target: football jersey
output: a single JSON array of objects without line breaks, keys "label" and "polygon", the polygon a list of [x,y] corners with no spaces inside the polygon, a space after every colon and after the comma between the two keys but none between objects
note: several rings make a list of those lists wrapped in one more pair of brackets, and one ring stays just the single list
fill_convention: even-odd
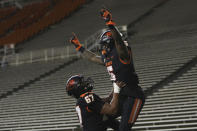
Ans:
[{"label": "football jersey", "polygon": [[125,87],[121,89],[120,94],[121,95],[131,96],[135,97],[139,97],[143,96],[143,92],[141,88],[141,87],[138,86],[139,82],[137,74],[136,74],[133,62],[132,55],[130,47],[128,47],[128,49],[130,56],[130,61],[127,63],[126,63],[122,60],[120,58],[116,49],[117,48],[113,48],[113,49],[107,56],[107,57],[103,55],[101,57],[107,68],[107,70],[113,82],[120,81],[124,82],[126,85]]},{"label": "football jersey", "polygon": [[81,124],[83,127],[83,131],[105,131],[105,128],[103,122],[103,116],[104,115],[100,114],[102,108],[104,104],[100,97],[93,93],[89,92],[88,93],[82,94],[78,100],[77,99],[76,110],[78,114],[79,120]]}]

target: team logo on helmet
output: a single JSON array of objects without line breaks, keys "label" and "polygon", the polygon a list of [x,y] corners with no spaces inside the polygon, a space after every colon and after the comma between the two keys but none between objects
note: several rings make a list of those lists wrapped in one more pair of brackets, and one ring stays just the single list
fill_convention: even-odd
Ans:
[{"label": "team logo on helmet", "polygon": [[106,31],[101,34],[100,41],[101,48],[100,49],[101,51],[104,50],[108,53],[113,49],[114,45],[114,39],[112,38],[112,34],[110,30],[108,30]]},{"label": "team logo on helmet", "polygon": [[81,94],[88,92],[92,90],[94,85],[94,81],[89,77],[86,79],[85,80],[84,76],[80,75],[75,75],[68,79],[66,86],[66,90],[68,94],[68,95],[73,96],[77,98],[79,98]]}]

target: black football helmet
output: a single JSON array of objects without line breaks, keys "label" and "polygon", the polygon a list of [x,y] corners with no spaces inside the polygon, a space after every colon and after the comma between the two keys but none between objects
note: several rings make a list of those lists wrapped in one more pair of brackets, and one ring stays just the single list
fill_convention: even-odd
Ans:
[{"label": "black football helmet", "polygon": [[114,39],[112,38],[112,34],[110,30],[108,30],[106,31],[101,34],[100,40],[100,44],[101,48],[100,46],[100,51],[104,51],[103,50],[107,53],[109,53],[113,48],[115,44],[114,43]]},{"label": "black football helmet", "polygon": [[86,80],[84,77],[85,76],[79,75],[75,75],[71,77],[70,77],[67,82],[66,85],[66,90],[69,96],[74,96],[75,98],[79,98],[81,94],[83,94],[87,92],[89,92],[93,89],[94,83],[94,82],[89,76]]}]

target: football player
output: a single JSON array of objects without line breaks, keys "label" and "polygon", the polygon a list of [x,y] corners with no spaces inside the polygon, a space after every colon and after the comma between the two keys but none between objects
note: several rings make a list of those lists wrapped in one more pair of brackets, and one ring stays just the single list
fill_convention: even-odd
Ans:
[{"label": "football player", "polygon": [[[119,125],[118,121],[109,117],[109,120],[106,115],[104,118],[104,114],[109,114],[111,115],[116,113],[118,105],[118,98],[120,89],[118,86],[114,86],[114,89],[113,98],[110,104],[104,102],[99,96],[92,92],[94,83],[92,79],[90,77],[86,79],[84,76],[80,75],[75,75],[68,79],[66,86],[66,90],[68,94],[69,95],[74,97],[77,99],[76,110],[77,111],[79,120],[83,128],[83,131],[106,131],[106,130],[108,126],[116,130],[118,130]],[[124,86],[124,83],[118,82],[119,86],[122,87]],[[103,120],[106,119],[108,120]]]},{"label": "football player", "polygon": [[101,64],[105,65],[107,68],[108,72],[111,77],[111,81],[113,82],[113,86],[118,86],[115,81],[120,81],[124,82],[125,86],[124,88],[121,88],[119,99],[119,109],[117,115],[120,116],[121,114],[121,120],[119,128],[119,131],[130,131],[143,107],[143,106],[145,102],[145,98],[144,93],[140,86],[138,85],[139,83],[138,77],[135,71],[135,70],[132,57],[132,53],[131,49],[128,45],[127,41],[123,41],[121,34],[116,27],[111,14],[108,10],[103,8],[100,13],[106,24],[108,28],[108,30],[101,35],[100,40],[100,44],[101,56],[99,56],[92,52],[84,48],[79,41],[75,34],[73,34],[73,36],[70,41],[75,46],[77,51],[81,52],[82,57],[86,58],[91,61]]}]

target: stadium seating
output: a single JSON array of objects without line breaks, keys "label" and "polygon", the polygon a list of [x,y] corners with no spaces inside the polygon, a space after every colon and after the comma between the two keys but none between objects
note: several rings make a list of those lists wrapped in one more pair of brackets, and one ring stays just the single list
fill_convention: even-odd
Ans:
[{"label": "stadium seating", "polygon": [[66,60],[59,60],[58,62],[54,63],[54,61],[46,62],[36,62],[32,64],[24,64],[20,66],[16,67],[9,66],[4,68],[0,70],[0,78],[1,76],[0,83],[1,83],[0,88],[0,96],[4,93],[9,92],[7,91],[12,91],[13,89],[18,87],[18,86],[22,85],[26,82],[28,82],[51,70],[62,63],[63,63],[69,60],[65,59]]},{"label": "stadium seating", "polygon": [[[195,24],[191,24],[183,26],[168,28],[163,32],[156,33],[154,32],[145,34],[141,33],[135,35],[128,38],[131,44],[136,70],[140,80],[140,84],[144,91],[147,91],[160,82],[164,80],[181,68],[189,62],[192,62],[196,65],[189,68],[185,72],[164,85],[151,95],[147,94],[147,99],[144,107],[136,123],[133,128],[134,130],[145,131],[193,131],[197,130],[196,126],[197,120],[196,116],[197,112],[197,101],[196,97],[197,93],[196,89],[197,85],[196,81],[197,75],[197,65],[196,61],[197,53],[197,41]],[[81,59],[63,67],[58,70],[52,71],[50,75],[45,75],[33,83],[27,85],[22,89],[9,95],[5,98],[0,99],[0,131],[62,131],[69,130],[75,131],[75,129],[79,127],[79,123],[75,109],[75,99],[68,96],[65,91],[65,84],[68,78],[75,74],[83,74],[92,77],[95,81],[95,85],[94,92],[103,97],[107,96],[110,92],[112,87],[110,80],[105,67],[95,64],[83,59]],[[47,63],[43,62],[20,65],[16,67],[8,67],[0,70],[1,82],[0,88],[2,93],[12,90],[18,85],[24,84],[33,79],[43,75],[66,62],[69,59],[58,59]],[[60,34],[53,34],[58,30],[53,30],[52,33],[47,33],[45,37],[39,36],[43,39],[49,38],[51,40]],[[134,15],[137,11],[139,14],[128,19],[130,20],[146,11],[144,8],[138,9],[135,8]],[[151,0],[150,5],[143,7],[151,7],[159,1]],[[119,6],[113,5],[116,11],[119,12]],[[140,3],[144,4],[145,0],[136,0]],[[65,25],[70,24],[66,23],[59,24],[61,28]],[[137,23],[136,30],[143,23]],[[100,0],[93,3],[97,6]],[[59,43],[55,40],[51,42],[57,44]],[[170,8],[173,4],[173,1],[170,2]],[[182,2],[185,0],[173,0]],[[65,34],[59,30],[61,35]],[[68,34],[70,31],[68,28]],[[83,28],[81,31],[84,32]]]},{"label": "stadium seating", "polygon": [[[19,94],[22,95],[18,97],[18,92],[16,93],[12,96],[16,98],[17,103],[13,103],[13,101],[8,100],[10,98],[9,97],[4,99],[6,100],[7,99],[10,104],[6,103],[1,103],[1,107],[5,109],[7,109],[7,116],[6,113],[2,113],[1,116],[3,123],[6,125],[6,122],[11,123],[9,124],[14,123],[11,125],[6,127],[12,128],[17,131],[17,124],[23,126],[23,128],[19,128],[18,130],[28,130],[28,128],[33,128],[31,129],[37,128],[40,124],[42,125],[40,129],[47,130],[54,129],[63,128],[73,125],[78,125],[78,121],[76,118],[76,114],[72,113],[72,114],[68,112],[70,111],[74,111],[73,107],[75,103],[73,99],[68,97],[65,93],[65,83],[69,76],[80,73],[86,72],[86,74],[88,73],[93,75],[94,74],[90,73],[93,69],[97,68],[98,73],[100,70],[104,71],[106,70],[100,69],[99,69],[97,65],[93,64],[91,68],[87,69],[89,71],[84,70],[81,72],[81,68],[85,69],[89,64],[89,62],[83,62],[84,64],[80,64],[81,65],[80,69],[78,66],[80,62],[81,63],[81,61],[80,61],[75,64],[73,64],[58,72],[54,75],[45,79],[41,80],[38,82],[23,90]],[[68,118],[74,116],[75,116],[74,121],[77,123],[73,124],[73,120],[68,120],[70,119]],[[16,106],[15,114],[13,111],[10,107],[12,106]],[[14,119],[18,119],[17,121],[13,121],[9,119],[9,115]],[[24,107],[25,111],[20,110],[20,107]],[[29,114],[30,115],[31,113],[31,116],[27,117],[25,116]],[[77,68],[73,70],[69,69],[72,68]],[[93,77],[97,77],[96,73]],[[24,123],[23,119],[25,119],[26,123]],[[43,129],[43,128],[45,124],[45,129]],[[72,105],[73,106],[68,106],[68,105]],[[103,68],[102,66],[99,68]],[[103,74],[104,76],[107,74]],[[47,82],[52,81],[49,83]],[[20,104],[17,106],[15,105]],[[12,126],[16,125],[15,127]],[[67,72],[66,74],[64,73]],[[27,104],[29,103],[30,105]],[[6,105],[11,105],[9,106]],[[67,111],[64,110],[66,109]]]},{"label": "stadium seating", "polygon": [[[155,83],[159,81],[166,77],[168,74],[172,73],[182,66],[188,61],[195,57],[196,55],[196,51],[194,41],[195,43],[196,39],[194,36],[194,38],[190,37],[190,38],[185,37],[181,38],[177,38],[164,40],[160,41],[159,40],[152,42],[141,43],[135,44],[134,42],[132,46],[134,49],[134,58],[137,72],[139,72],[140,76],[139,75],[140,81],[150,82],[151,81]],[[150,85],[146,83],[141,85],[143,86],[141,87],[150,87],[153,83],[150,83]],[[158,80],[156,81],[152,81],[152,79]],[[148,75],[143,76],[144,73]],[[182,42],[184,44],[179,44]],[[162,72],[162,75],[159,73]]]},{"label": "stadium seating", "polygon": [[197,129],[196,124],[197,119],[196,118],[196,113],[197,107],[196,103],[197,101],[196,97],[197,89],[196,91],[197,83],[196,85],[197,71],[197,63],[195,67],[194,67],[186,73],[181,76],[176,80],[160,89],[151,96],[149,96],[146,102],[146,104],[134,128],[134,129],[139,130],[160,130],[165,131],[169,130],[173,131],[177,130],[178,131],[184,131],[195,130]]},{"label": "stadium seating", "polygon": [[[197,10],[195,7],[195,6],[197,3],[197,1],[193,0],[192,0],[189,2],[187,2],[183,0],[169,0],[164,6],[158,9],[154,9],[154,13],[142,21],[137,23],[135,27],[134,27],[138,32],[137,36],[148,36],[159,33],[164,32],[168,33],[168,36],[172,36],[171,35],[174,31],[169,29],[180,28],[182,29],[178,31],[182,31],[183,31],[188,28],[184,26],[189,26],[193,24],[196,24],[196,13],[195,13]],[[177,31],[176,35],[180,35],[178,34],[182,32],[180,32],[178,33]],[[196,26],[193,26],[194,29],[196,29]],[[157,39],[157,38],[153,36],[153,37]]]},{"label": "stadium seating", "polygon": [[[75,111],[75,100],[66,95],[65,88],[65,82],[72,74],[84,74],[92,77],[95,81],[95,92],[103,97],[110,93],[112,86],[106,71],[105,67],[91,63],[85,60],[80,60],[70,65],[69,65],[50,76],[42,79],[27,87],[0,101],[2,110],[0,114],[1,126],[0,130],[23,130],[27,131],[34,130],[56,130],[76,128],[79,124]],[[196,56],[196,46],[191,42],[184,46],[179,44],[178,40],[172,39],[162,45],[162,40],[160,43],[156,42],[149,45],[148,43],[142,44],[132,45],[136,67],[140,80],[140,84],[144,90],[146,90],[156,83],[167,77],[176,70]],[[139,130],[164,128],[167,121],[165,118],[159,120],[165,115],[171,118],[173,118],[167,115],[168,110],[180,106],[180,104],[176,105],[170,102],[166,105],[174,106],[168,109],[165,105],[173,94],[178,95],[177,101],[179,101],[179,90],[170,89],[168,90],[173,90],[174,93],[163,95],[162,90],[170,88],[168,85],[164,89],[160,89],[162,96],[152,96],[148,97],[147,102],[139,118],[139,122],[136,122],[134,129]],[[182,109],[177,109],[177,112],[182,110],[188,112],[184,114],[172,112],[171,114],[179,114],[180,116],[170,122],[180,122],[180,126],[184,124],[183,118],[188,117],[188,113],[193,109],[194,111],[195,106],[190,105],[194,108],[187,108],[188,106]],[[195,119],[189,118],[192,120],[187,122],[192,126]],[[193,68],[190,72],[195,74],[196,68]],[[194,81],[196,77],[193,74],[191,76]],[[194,91],[192,87],[187,89],[191,89],[190,93]],[[165,104],[160,107],[157,103]],[[187,96],[181,96],[184,98],[186,97],[185,102],[187,100]],[[158,126],[154,126],[156,122],[158,122]],[[171,100],[176,98],[172,96]],[[169,99],[164,97],[167,95]],[[165,94],[169,92],[164,91]],[[149,50],[146,50],[148,46]],[[161,46],[163,50],[160,50]],[[161,53],[162,51],[167,53]],[[188,77],[184,77],[184,80]],[[183,84],[181,88],[184,88]],[[194,96],[193,94],[190,98]],[[151,116],[149,120],[149,116]]]},{"label": "stadium seating", "polygon": [[[78,36],[82,44],[84,40],[91,35],[101,29],[105,28],[105,26],[99,15],[99,11],[102,6],[105,5],[112,9],[114,15],[113,16],[118,25],[126,25],[128,24],[147,11],[148,9],[162,1],[163,0],[148,0],[150,1],[144,0],[123,0],[126,2],[118,1],[112,2],[104,0],[91,0],[94,2],[92,2],[87,5],[83,5],[82,8],[67,19],[62,20],[59,24],[56,24],[52,26],[51,25],[49,30],[43,34],[40,35],[29,41],[24,45],[17,45],[23,48],[24,48],[29,51],[37,49],[41,49],[53,47],[58,47],[62,46],[68,41],[70,37],[72,32],[75,32]],[[126,14],[127,15],[127,19],[125,19]]]},{"label": "stadium seating", "polygon": [[5,8],[0,8],[0,15],[1,13],[0,17],[0,21],[1,21],[12,15],[16,10],[16,7],[9,7]]},{"label": "stadium seating", "polygon": [[11,44],[17,44],[22,42],[28,39],[47,28],[51,25],[56,23],[58,22],[75,10],[86,1],[84,0],[78,0],[74,1],[70,0],[64,1],[66,0],[58,0],[52,9],[50,9],[51,3],[47,0],[46,1],[39,3],[35,3],[28,5],[25,6],[14,15],[5,21],[0,22],[0,35],[4,34],[9,30],[13,28],[12,32],[7,34],[4,37],[0,38],[0,45]]}]

